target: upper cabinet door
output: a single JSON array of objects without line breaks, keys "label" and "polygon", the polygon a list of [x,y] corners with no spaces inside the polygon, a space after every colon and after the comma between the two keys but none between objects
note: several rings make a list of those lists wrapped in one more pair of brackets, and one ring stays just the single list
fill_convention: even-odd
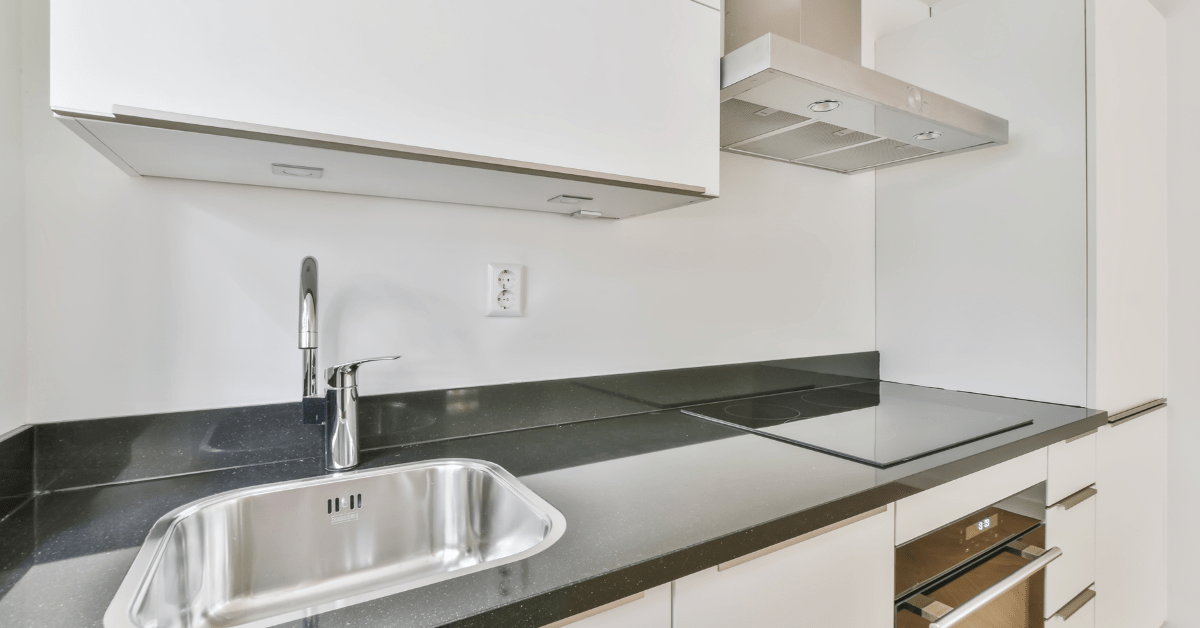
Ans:
[{"label": "upper cabinet door", "polygon": [[[589,182],[682,196],[681,205],[717,195],[720,11],[689,0],[542,0],[429,2],[424,0],[323,2],[318,0],[214,0],[199,4],[174,0],[56,0],[51,8],[52,45],[51,104],[58,114],[72,116],[137,174],[174,175],[142,171],[171,149],[125,146],[177,142],[194,154],[221,148],[159,136],[133,138],[98,123],[114,122],[149,128],[337,151],[344,143],[352,153],[395,158],[407,149],[425,164],[478,166],[493,173],[541,174],[559,180]],[[214,178],[212,164],[193,167],[197,178]],[[360,192],[403,196],[368,187]],[[337,178],[331,167],[323,179]]]}]

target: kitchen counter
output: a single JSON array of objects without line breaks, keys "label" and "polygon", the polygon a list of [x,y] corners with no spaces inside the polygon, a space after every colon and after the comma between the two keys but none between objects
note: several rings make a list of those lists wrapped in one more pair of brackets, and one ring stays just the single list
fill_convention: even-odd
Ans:
[{"label": "kitchen counter", "polygon": [[[855,384],[886,401],[890,391],[919,392],[926,402],[1024,417],[1033,424],[887,468],[881,469],[669,409],[617,417],[365,451],[362,467],[369,468],[447,457],[485,459],[502,466],[562,512],[567,522],[566,534],[548,549],[527,559],[327,613],[283,626],[358,627],[504,626],[536,628],[820,528],[1105,424],[1106,413],[1092,410],[893,384]],[[215,492],[324,474],[320,459],[310,458],[38,495],[0,523],[0,624],[10,628],[102,626],[102,616],[152,524],[165,512]],[[873,407],[869,401],[847,412]]]}]

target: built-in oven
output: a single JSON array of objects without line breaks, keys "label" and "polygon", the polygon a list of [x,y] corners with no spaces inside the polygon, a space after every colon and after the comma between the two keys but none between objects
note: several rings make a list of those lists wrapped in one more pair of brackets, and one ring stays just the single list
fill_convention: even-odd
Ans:
[{"label": "built-in oven", "polygon": [[1044,567],[1062,555],[1060,548],[1045,548],[1045,487],[1042,483],[896,548],[896,603],[895,624],[897,628],[1043,628]]}]

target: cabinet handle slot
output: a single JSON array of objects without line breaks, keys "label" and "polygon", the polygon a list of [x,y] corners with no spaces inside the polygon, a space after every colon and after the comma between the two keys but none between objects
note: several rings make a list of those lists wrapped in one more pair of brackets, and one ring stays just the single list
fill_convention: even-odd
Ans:
[{"label": "cabinet handle slot", "polygon": [[1162,398],[1134,407],[1110,416],[1108,420],[1111,426],[1115,426],[1121,424],[1167,405],[1167,400]]},{"label": "cabinet handle slot", "polygon": [[888,511],[886,506],[882,506],[872,510],[836,523],[765,548],[738,558],[719,564],[718,571],[724,571],[767,555],[827,533]]},{"label": "cabinet handle slot", "polygon": [[1079,505],[1098,494],[1098,490],[1093,485],[1083,489],[1067,497],[1052,505],[1051,508],[1058,507],[1069,510]]},{"label": "cabinet handle slot", "polygon": [[568,625],[630,603],[643,599],[645,596],[645,592],[640,592],[633,595],[567,618],[544,626],[541,628],[561,628]]},{"label": "cabinet handle slot", "polygon": [[1082,609],[1086,604],[1096,597],[1096,593],[1090,586],[1070,601],[1054,614],[1054,616],[1060,617],[1065,621],[1067,620],[1078,611]]},{"label": "cabinet handle slot", "polygon": [[1064,442],[1068,444],[1095,434],[1098,432],[1098,428],[1095,428],[1089,431],[1067,439]]}]

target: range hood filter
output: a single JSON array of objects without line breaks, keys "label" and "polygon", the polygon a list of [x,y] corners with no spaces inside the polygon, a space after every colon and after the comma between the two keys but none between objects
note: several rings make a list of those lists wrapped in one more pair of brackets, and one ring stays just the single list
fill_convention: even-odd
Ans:
[{"label": "range hood filter", "polygon": [[797,161],[805,158],[881,139],[876,136],[815,120],[812,120],[791,128],[732,146],[740,151],[787,161]]},{"label": "range hood filter", "polygon": [[933,151],[888,139],[881,140],[849,149],[835,152],[800,161],[802,164],[846,173],[866,170],[910,160],[915,158],[935,154]]},{"label": "range hood filter", "polygon": [[738,99],[731,99],[721,103],[720,116],[720,139],[722,147],[726,147],[810,120],[812,118],[777,110],[767,115],[758,115],[768,108]]}]

